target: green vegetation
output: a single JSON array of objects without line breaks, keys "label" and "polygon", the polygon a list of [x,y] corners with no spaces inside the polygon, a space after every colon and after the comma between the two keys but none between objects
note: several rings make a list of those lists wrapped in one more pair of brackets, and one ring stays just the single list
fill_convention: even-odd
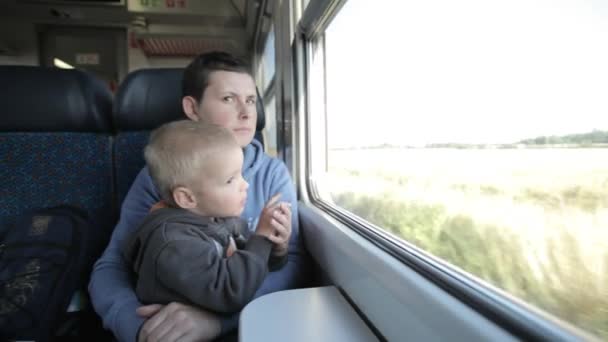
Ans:
[{"label": "green vegetation", "polygon": [[[324,180],[336,203],[428,252],[478,277],[516,297],[608,341],[608,148],[608,143],[582,135],[570,135],[561,140],[547,139],[548,145],[514,143],[508,146],[484,146],[469,145],[458,148],[403,148],[332,151],[329,157],[329,169]],[[589,142],[596,148],[578,148]],[[564,143],[557,148],[551,143]]]},{"label": "green vegetation", "polygon": [[605,191],[585,188],[578,186],[571,186],[561,190],[558,194],[554,194],[547,192],[528,188],[524,189],[522,194],[515,198],[520,201],[529,201],[542,206],[546,209],[558,209],[562,207],[572,207],[589,212],[594,212],[600,208],[604,207],[608,207],[608,196],[604,195]]},{"label": "green vegetation", "polygon": [[[443,206],[405,202],[386,193],[374,197],[345,192],[332,196],[335,203],[380,226],[425,250],[499,287],[516,296],[603,338],[608,340],[608,287],[606,283],[608,275],[608,251],[603,251],[603,278],[598,277],[597,270],[590,269],[583,256],[583,251],[575,236],[564,230],[547,241],[548,256],[540,262],[532,248],[509,228],[478,223],[471,217],[464,215],[450,215]],[[595,208],[606,203],[605,197],[601,198],[577,186],[563,191],[560,198],[527,188],[521,198],[547,206],[555,206],[562,200],[584,209]],[[499,189],[488,186],[481,188],[481,192],[494,196],[500,193]]]},{"label": "green vegetation", "polygon": [[526,188],[523,192],[521,196],[516,197],[516,200],[523,201],[529,201],[537,204],[542,206],[547,209],[558,209],[561,203],[561,199],[553,194],[547,192],[534,189]]},{"label": "green vegetation", "polygon": [[486,185],[482,185],[481,187],[480,185],[480,193],[484,195],[491,195],[491,196],[503,194],[501,193],[503,192],[499,189],[493,186]]},{"label": "green vegetation", "polygon": [[583,188],[580,186],[572,186],[564,190],[563,190],[561,194],[564,200],[567,205],[575,206],[588,211],[594,211],[601,207],[608,207],[608,196],[597,191],[593,191],[588,189]]}]

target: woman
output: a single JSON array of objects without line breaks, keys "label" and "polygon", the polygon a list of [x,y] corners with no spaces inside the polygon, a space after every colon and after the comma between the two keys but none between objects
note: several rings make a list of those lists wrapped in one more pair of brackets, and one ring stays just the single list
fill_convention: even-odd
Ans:
[{"label": "woman", "polygon": [[[274,194],[280,193],[282,201],[291,203],[291,217],[284,216],[274,217],[278,222],[286,222],[286,228],[275,232],[280,243],[275,253],[288,253],[288,263],[280,271],[269,273],[257,293],[256,297],[272,292],[296,287],[303,269],[303,254],[299,234],[296,192],[285,165],[280,161],[265,154],[260,143],[253,140],[257,116],[256,109],[256,87],[246,63],[226,53],[213,52],[197,56],[185,70],[182,82],[183,90],[182,107],[188,118],[195,121],[203,120],[226,127],[233,132],[244,153],[243,176],[249,184],[246,207],[241,216],[249,222],[251,230],[256,227],[258,218],[265,205]],[[121,216],[106,250],[94,267],[89,286],[89,290],[95,311],[102,317],[105,327],[111,330],[119,341],[197,341],[215,338],[233,330],[238,325],[238,315],[223,317],[181,303],[142,305],[138,301],[134,291],[129,268],[120,255],[120,249],[124,241],[137,226],[152,206],[159,201],[160,196],[145,167],[138,175],[122,205]]]}]

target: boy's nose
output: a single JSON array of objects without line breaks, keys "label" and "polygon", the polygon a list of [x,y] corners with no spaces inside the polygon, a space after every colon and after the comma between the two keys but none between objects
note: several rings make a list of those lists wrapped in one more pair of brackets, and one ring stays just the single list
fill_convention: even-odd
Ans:
[{"label": "boy's nose", "polygon": [[243,190],[241,191],[245,191],[247,190],[249,186],[248,182],[243,179],[241,189]]}]

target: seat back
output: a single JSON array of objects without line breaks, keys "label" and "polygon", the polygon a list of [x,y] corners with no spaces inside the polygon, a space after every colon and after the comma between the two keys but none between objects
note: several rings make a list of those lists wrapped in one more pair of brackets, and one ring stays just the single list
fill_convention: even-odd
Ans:
[{"label": "seat back", "polygon": [[[154,129],[167,122],[187,118],[182,109],[182,89],[181,84],[183,69],[173,68],[159,69],[143,69],[130,73],[120,86],[114,104],[114,121],[117,131],[114,144],[116,189],[119,206],[124,199],[131,185],[138,173],[145,165],[143,150],[148,141],[149,134]],[[260,131],[264,128],[265,122],[264,108],[258,92],[257,110],[258,116],[256,127],[256,138],[261,139]]]},{"label": "seat back", "polygon": [[80,206],[109,231],[113,225],[112,208],[112,160],[110,143],[112,96],[106,85],[92,76],[81,71],[19,66],[0,66],[0,178],[2,182],[0,189],[0,223],[3,227],[11,224],[18,215],[28,210],[65,204]]}]

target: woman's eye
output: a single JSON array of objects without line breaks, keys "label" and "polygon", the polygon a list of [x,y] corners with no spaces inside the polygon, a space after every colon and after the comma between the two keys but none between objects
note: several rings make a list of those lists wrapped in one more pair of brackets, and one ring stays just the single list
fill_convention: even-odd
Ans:
[{"label": "woman's eye", "polygon": [[231,96],[225,96],[223,99],[224,102],[231,102],[233,99],[233,97]]},{"label": "woman's eye", "polygon": [[251,104],[255,104],[256,102],[256,100],[254,99],[249,99],[248,98],[247,103]]}]

